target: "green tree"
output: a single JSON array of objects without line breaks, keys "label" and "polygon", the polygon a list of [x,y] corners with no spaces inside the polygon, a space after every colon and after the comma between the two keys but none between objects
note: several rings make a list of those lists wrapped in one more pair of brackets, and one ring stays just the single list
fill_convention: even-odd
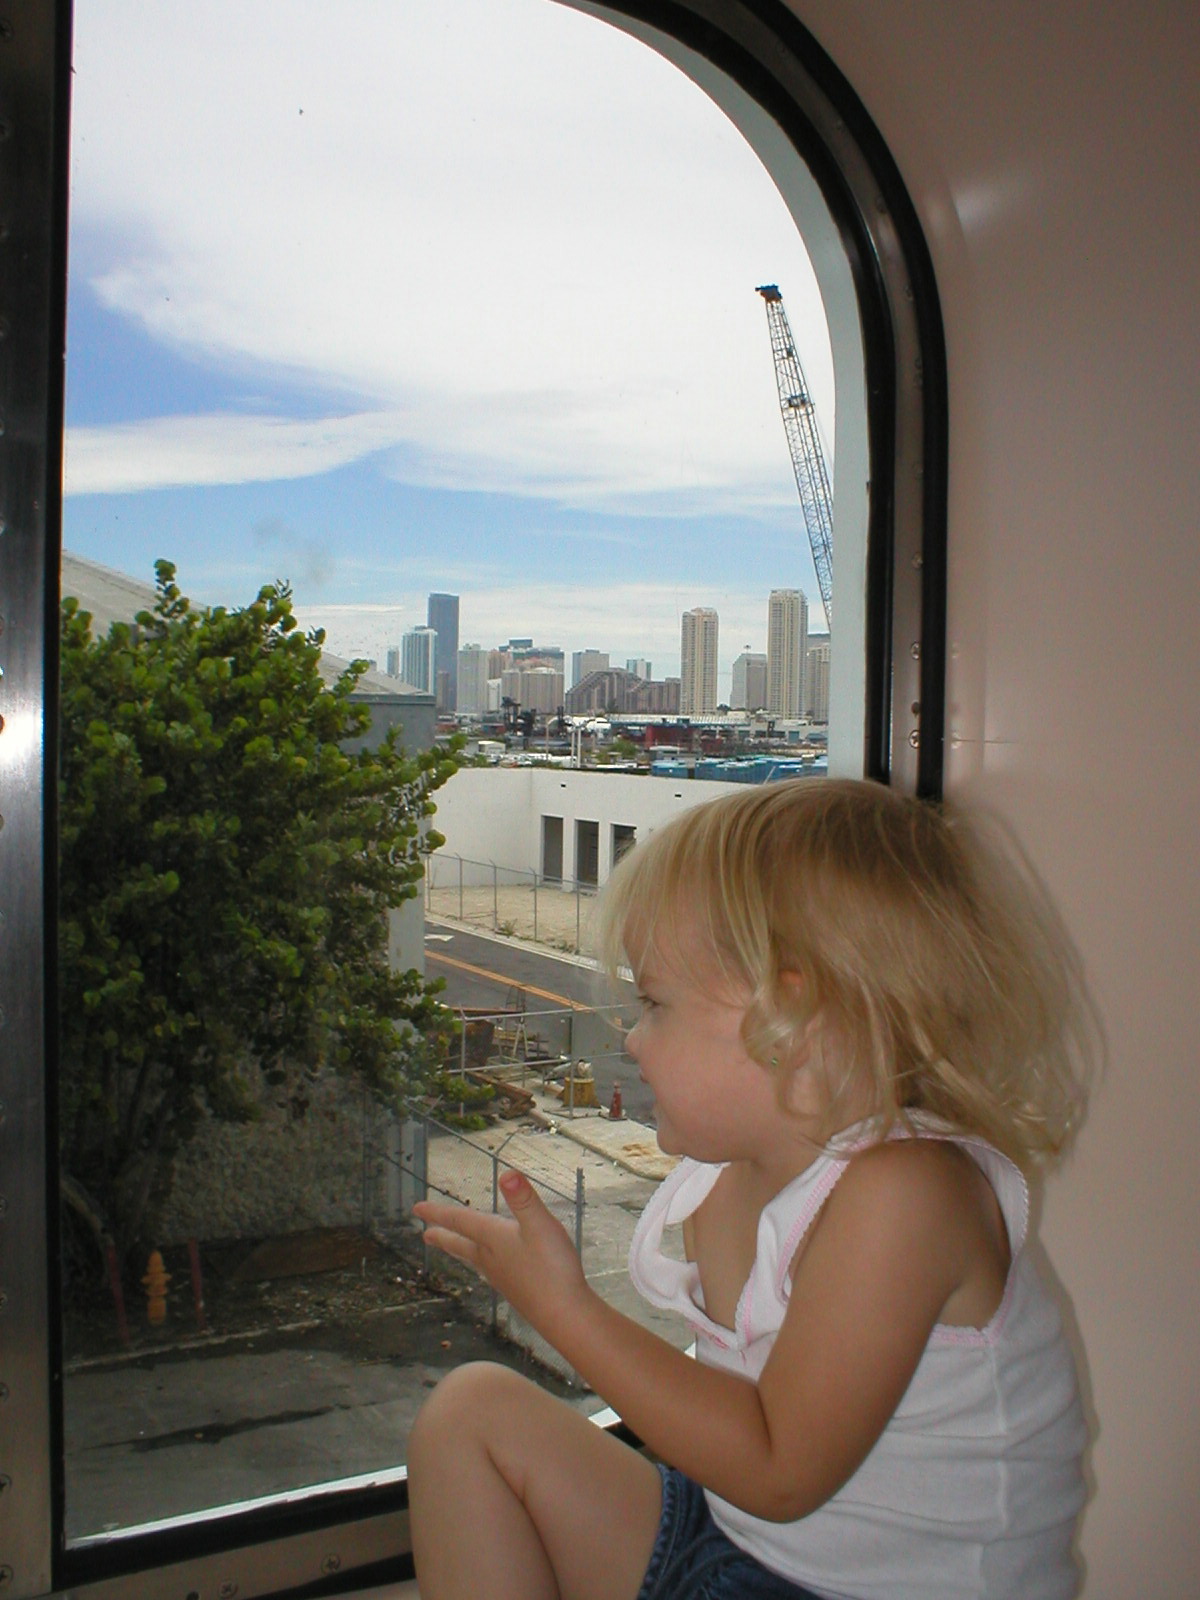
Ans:
[{"label": "green tree", "polygon": [[422,855],[443,841],[422,823],[435,810],[429,795],[456,769],[453,752],[404,753],[392,732],[375,749],[346,750],[368,730],[369,711],[350,698],[366,663],[355,663],[329,688],[318,670],[324,634],[298,628],[286,584],[267,586],[245,609],[194,608],[177,588],[171,564],[159,562],[155,607],[98,639],[74,599],[63,602],[61,703],[60,868],[61,1153],[64,1197],[98,1236],[110,1232],[124,1252],[141,1245],[173,1154],[205,1115],[244,1120],[256,1115],[255,1080],[279,1084],[332,1066],[393,1105],[444,1057],[454,1025],[430,983],[389,966],[387,911],[417,893]]}]

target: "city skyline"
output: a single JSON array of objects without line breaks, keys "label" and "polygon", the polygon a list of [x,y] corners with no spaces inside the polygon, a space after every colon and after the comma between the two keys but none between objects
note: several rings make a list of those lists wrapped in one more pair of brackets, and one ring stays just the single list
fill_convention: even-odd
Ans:
[{"label": "city skyline", "polygon": [[[712,607],[692,607],[693,629],[696,617],[710,618],[709,653],[716,638],[717,684],[713,705],[762,707],[782,715],[798,715],[797,701],[807,710],[813,697],[806,678],[811,648],[824,644],[828,651],[828,634],[807,632],[807,597],[799,590],[771,590],[768,596],[763,650],[757,652],[748,640],[726,670],[721,670],[719,613]],[[540,641],[533,635],[516,633],[502,627],[493,645],[481,641],[489,636],[481,633],[455,654],[455,688],[462,680],[464,655],[467,651],[496,656],[516,646],[540,665],[553,664],[564,674],[564,693],[594,671],[607,670],[618,650],[601,650],[595,645],[568,652],[556,641]],[[798,659],[800,680],[785,703],[778,688],[768,691],[773,626],[779,628],[787,616],[800,655],[789,654],[787,672],[796,673]],[[382,655],[359,651],[349,653],[385,666],[389,675],[406,678],[401,668],[406,649],[417,650],[419,637],[430,630],[424,624],[402,633],[399,645],[386,644]],[[683,634],[687,625],[681,618],[678,664],[670,658],[655,677],[651,659],[644,655],[626,656],[626,670],[646,680],[682,679]],[[458,622],[457,595],[432,594],[427,598],[430,615],[437,600]],[[498,675],[473,662],[468,670],[472,684]],[[481,691],[472,688],[469,712],[483,709],[476,701]],[[413,687],[428,688],[423,671],[420,682],[407,678]],[[823,683],[827,697],[828,658],[826,654]]]}]

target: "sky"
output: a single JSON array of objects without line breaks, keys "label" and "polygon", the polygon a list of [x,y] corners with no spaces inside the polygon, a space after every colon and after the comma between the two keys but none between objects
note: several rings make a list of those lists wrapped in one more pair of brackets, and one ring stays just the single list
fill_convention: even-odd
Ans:
[{"label": "sky", "polygon": [[772,182],[739,133],[695,85],[641,42],[550,0],[209,0],[201,7],[137,0],[76,0],[64,530],[67,550],[150,581],[159,556],[175,561],[182,590],[203,603],[246,604],[265,581],[289,580],[302,623],[325,627],[330,650],[378,660],[425,616],[429,591],[460,594],[460,643],[501,644],[509,638],[651,660],[656,678],[678,672],[681,612],[708,604],[720,612],[722,696],[741,648],[764,650],[769,589],[800,586],[810,598],[810,630],[821,626],[819,599],[781,421],[760,284],[779,283],[827,447],[833,438],[833,370],[819,294],[802,242]]}]

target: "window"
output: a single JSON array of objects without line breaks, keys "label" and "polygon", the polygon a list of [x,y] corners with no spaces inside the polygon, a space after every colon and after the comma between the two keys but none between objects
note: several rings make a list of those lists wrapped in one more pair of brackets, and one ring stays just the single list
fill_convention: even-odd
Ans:
[{"label": "window", "polygon": [[[46,1208],[47,1168],[58,1139],[53,1008],[58,915],[45,886],[55,878],[58,690],[56,655],[62,394],[56,359],[64,326],[70,29],[66,3],[28,0],[0,33],[0,291],[0,378],[4,427],[0,442],[0,631],[1,915],[0,1154],[6,1189],[1,1228],[5,1332],[0,1359],[0,1435],[7,1450],[0,1533],[13,1595],[28,1597],[103,1576],[120,1592],[120,1574],[169,1565],[184,1594],[235,1582],[240,1596],[266,1593],[386,1558],[403,1544],[403,1473],[371,1473],[365,1481],[324,1485],[318,1464],[305,1497],[274,1483],[256,1495],[114,1541],[101,1525],[70,1540],[63,1520],[59,1297],[63,1229]],[[746,6],[715,26],[688,0],[670,9],[670,35],[657,7],[631,1],[599,11],[683,69],[726,112],[770,171],[819,264],[838,390],[834,501],[863,506],[861,529],[834,544],[839,636],[830,667],[830,770],[864,771],[921,792],[936,793],[940,780],[944,503],[944,364],[936,295],[925,250],[897,173],[860,104],[800,25],[784,14],[767,23]],[[402,707],[385,684],[375,713],[382,721],[424,711],[424,702]],[[546,662],[519,673],[553,701],[556,667]],[[184,1250],[164,1266],[189,1296],[191,1266]],[[348,1102],[331,1107],[330,1127],[350,1128],[354,1110]],[[262,70],[283,81],[282,50]],[[839,650],[842,637],[862,639],[862,650]],[[837,561],[856,563],[844,581]],[[281,1117],[300,1108],[286,1096]]]}]

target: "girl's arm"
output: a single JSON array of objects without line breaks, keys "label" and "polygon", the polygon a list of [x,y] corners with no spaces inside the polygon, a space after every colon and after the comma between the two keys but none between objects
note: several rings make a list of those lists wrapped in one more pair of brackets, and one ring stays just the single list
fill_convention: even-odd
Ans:
[{"label": "girl's arm", "polygon": [[429,1242],[474,1266],[538,1329],[655,1453],[741,1509],[768,1520],[793,1520],[815,1509],[841,1486],[871,1450],[905,1392],[940,1312],[968,1269],[972,1232],[960,1219],[974,1196],[959,1164],[931,1142],[897,1141],[854,1157],[812,1229],[795,1271],[787,1314],[758,1384],[696,1362],[602,1301],[588,1286],[572,1244],[525,1179],[511,1172],[500,1181],[512,1219],[427,1202],[417,1206]]}]

